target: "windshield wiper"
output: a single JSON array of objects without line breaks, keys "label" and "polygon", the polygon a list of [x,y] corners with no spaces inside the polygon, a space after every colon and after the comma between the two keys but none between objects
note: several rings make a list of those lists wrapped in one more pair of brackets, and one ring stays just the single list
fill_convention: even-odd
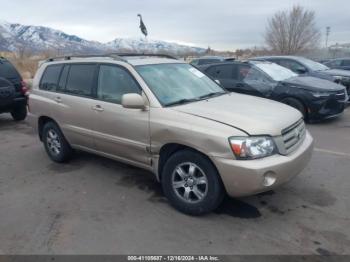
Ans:
[{"label": "windshield wiper", "polygon": [[213,93],[209,93],[205,95],[200,96],[199,99],[204,99],[213,97],[221,95],[226,94],[226,92],[211,92]]},{"label": "windshield wiper", "polygon": [[166,106],[180,105],[183,104],[191,102],[199,101],[201,99],[195,98],[191,98],[193,99],[181,99],[177,101],[166,104]]}]

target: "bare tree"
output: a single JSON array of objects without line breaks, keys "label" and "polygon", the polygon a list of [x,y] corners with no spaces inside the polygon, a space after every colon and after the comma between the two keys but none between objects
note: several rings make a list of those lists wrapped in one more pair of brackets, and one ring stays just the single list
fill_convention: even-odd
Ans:
[{"label": "bare tree", "polygon": [[309,11],[300,6],[295,6],[289,11],[282,11],[278,12],[270,19],[269,19],[265,34],[265,40],[267,45],[273,50],[281,54],[289,55],[299,53],[315,47],[319,44],[321,36],[320,30],[316,27],[315,18],[315,11]]}]

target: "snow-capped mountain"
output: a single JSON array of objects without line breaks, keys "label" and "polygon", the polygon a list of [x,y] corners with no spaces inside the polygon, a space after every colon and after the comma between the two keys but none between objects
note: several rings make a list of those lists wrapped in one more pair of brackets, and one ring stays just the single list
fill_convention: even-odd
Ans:
[{"label": "snow-capped mountain", "polygon": [[193,47],[162,41],[141,39],[118,38],[108,43],[102,43],[95,41],[89,41],[74,35],[70,35],[58,30],[41,26],[29,26],[18,24],[14,24],[3,21],[0,21],[0,51],[14,51],[25,50],[33,52],[52,51],[62,54],[81,53],[96,53],[110,51],[159,52],[166,52],[174,54],[190,53],[201,53],[205,51],[203,48]]},{"label": "snow-capped mountain", "polygon": [[154,53],[161,51],[165,51],[173,54],[190,53],[204,53],[205,49],[197,47],[187,46],[169,42],[156,40],[141,38],[117,38],[112,41],[107,43],[106,46],[111,49],[118,50],[141,51],[146,51]]}]

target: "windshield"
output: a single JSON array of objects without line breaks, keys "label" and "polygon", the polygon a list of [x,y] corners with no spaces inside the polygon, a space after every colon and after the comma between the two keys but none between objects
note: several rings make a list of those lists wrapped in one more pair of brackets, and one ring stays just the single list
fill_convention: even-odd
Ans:
[{"label": "windshield", "polygon": [[147,65],[137,66],[136,69],[163,106],[166,106],[181,102],[189,102],[206,98],[211,96],[220,95],[226,93],[217,83],[189,64],[158,64],[154,65]]},{"label": "windshield", "polygon": [[301,57],[297,59],[299,61],[307,67],[313,71],[322,71],[327,70],[330,68],[320,63],[316,62],[312,60]]},{"label": "windshield", "polygon": [[282,81],[288,79],[292,77],[296,77],[298,75],[286,68],[273,63],[256,63],[255,66],[257,67],[268,75],[274,80],[277,81]]}]

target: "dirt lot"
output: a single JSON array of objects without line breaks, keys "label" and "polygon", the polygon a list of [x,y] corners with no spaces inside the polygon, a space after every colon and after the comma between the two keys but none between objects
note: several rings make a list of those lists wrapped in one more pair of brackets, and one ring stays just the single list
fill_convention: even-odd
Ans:
[{"label": "dirt lot", "polygon": [[227,199],[217,212],[204,217],[192,217],[184,215],[171,208],[162,194],[161,189],[150,174],[142,170],[85,153],[77,155],[73,161],[64,165],[55,164],[50,161],[37,137],[26,123],[14,123],[7,114],[0,117],[0,254],[156,254],[335,254],[350,254],[350,107],[341,118],[321,124],[313,124],[308,127],[316,141],[316,148],[311,162],[301,175],[283,187],[273,192],[238,200]]}]

